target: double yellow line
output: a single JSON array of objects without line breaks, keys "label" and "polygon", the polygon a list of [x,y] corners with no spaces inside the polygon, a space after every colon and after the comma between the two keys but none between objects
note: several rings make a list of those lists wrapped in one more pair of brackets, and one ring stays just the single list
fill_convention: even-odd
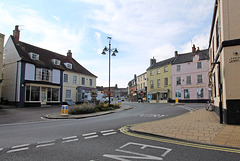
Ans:
[{"label": "double yellow line", "polygon": [[240,154],[240,149],[229,148],[221,147],[210,145],[206,145],[198,143],[192,143],[181,141],[166,139],[165,139],[158,137],[144,135],[128,132],[126,129],[130,128],[133,125],[128,125],[121,128],[120,127],[120,131],[124,134],[135,137],[151,140],[163,142],[165,143],[169,143],[179,145],[185,146],[198,148],[205,149],[220,151],[235,153],[236,153]]}]

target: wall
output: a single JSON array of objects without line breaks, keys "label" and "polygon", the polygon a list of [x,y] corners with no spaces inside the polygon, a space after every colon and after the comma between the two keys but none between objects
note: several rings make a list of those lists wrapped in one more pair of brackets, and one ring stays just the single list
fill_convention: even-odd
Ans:
[{"label": "wall", "polygon": [[[0,69],[4,68],[3,67],[3,53],[4,39],[4,35],[0,33]],[[0,70],[0,82],[1,80],[0,85],[0,99],[2,96],[1,95],[2,87],[2,83],[1,83],[3,78],[2,77],[2,70]]]},{"label": "wall", "polygon": [[16,102],[14,101],[19,101],[19,96],[20,92],[19,88],[15,88],[20,84],[19,79],[17,83],[16,81],[17,77],[21,76],[20,75],[20,68],[21,64],[16,62],[19,61],[21,59],[18,54],[16,49],[11,38],[10,36],[9,38],[5,45],[4,50],[4,55],[5,59],[3,61],[3,73],[2,92],[2,98],[6,100]]}]

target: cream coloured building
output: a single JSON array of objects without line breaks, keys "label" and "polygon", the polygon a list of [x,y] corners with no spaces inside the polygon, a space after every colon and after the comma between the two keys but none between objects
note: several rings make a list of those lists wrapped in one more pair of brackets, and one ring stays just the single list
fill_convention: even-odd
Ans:
[{"label": "cream coloured building", "polygon": [[211,29],[210,36],[209,44],[210,70],[209,77],[210,75],[210,86],[212,90],[212,94],[211,98],[215,107],[215,112],[219,115],[220,121],[229,124],[240,124],[240,82],[239,84],[240,76],[240,71],[239,73],[240,65],[240,23],[239,19],[240,15],[240,0],[216,0],[214,6],[214,10]]}]

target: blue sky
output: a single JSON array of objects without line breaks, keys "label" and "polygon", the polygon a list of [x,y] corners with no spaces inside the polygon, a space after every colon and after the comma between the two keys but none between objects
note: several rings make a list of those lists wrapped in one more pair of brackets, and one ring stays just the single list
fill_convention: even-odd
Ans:
[{"label": "blue sky", "polygon": [[20,31],[20,41],[28,43],[65,55],[68,50],[72,50],[73,56],[78,62],[94,74],[98,76],[97,83],[98,86],[108,86],[108,56],[100,55],[104,46],[108,46],[108,41],[107,36],[112,36],[112,47],[117,48],[119,52],[116,57],[111,57],[111,86],[118,84],[119,87],[127,87],[127,83],[133,78],[134,74],[140,75],[145,72],[149,66],[150,60],[153,56],[159,61],[173,57],[176,50],[180,53],[190,52],[192,43],[201,49],[208,49],[208,44],[211,24],[214,4],[214,0],[43,0],[39,1],[35,0],[0,0],[0,33],[5,34],[5,43],[14,29],[15,25],[19,25]]}]

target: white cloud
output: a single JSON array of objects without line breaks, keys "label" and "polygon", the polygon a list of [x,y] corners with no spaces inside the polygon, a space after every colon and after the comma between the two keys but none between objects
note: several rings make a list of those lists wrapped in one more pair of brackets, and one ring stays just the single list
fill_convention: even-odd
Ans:
[{"label": "white cloud", "polygon": [[60,17],[59,17],[52,15],[50,16],[56,20],[56,21],[60,21]]}]

